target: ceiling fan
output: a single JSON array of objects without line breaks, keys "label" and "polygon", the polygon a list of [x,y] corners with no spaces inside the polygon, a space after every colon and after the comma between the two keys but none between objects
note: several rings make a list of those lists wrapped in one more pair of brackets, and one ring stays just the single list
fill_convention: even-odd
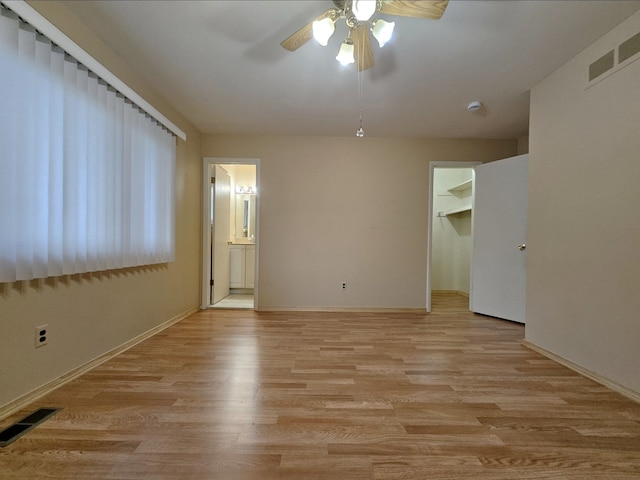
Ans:
[{"label": "ceiling fan", "polygon": [[356,63],[358,71],[363,71],[375,65],[371,46],[370,31],[382,47],[390,38],[395,24],[381,19],[371,20],[375,14],[402,16],[438,20],[445,11],[449,0],[332,0],[335,7],[328,10],[281,42],[281,47],[293,52],[306,43],[313,37],[322,45],[326,46],[329,38],[335,30],[335,24],[338,19],[344,18],[349,30],[348,36],[342,44],[338,56],[335,58],[343,64]]}]

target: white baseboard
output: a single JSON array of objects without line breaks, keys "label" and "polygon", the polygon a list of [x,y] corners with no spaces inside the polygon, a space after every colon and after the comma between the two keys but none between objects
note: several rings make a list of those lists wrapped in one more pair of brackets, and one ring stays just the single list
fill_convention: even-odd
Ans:
[{"label": "white baseboard", "polygon": [[551,352],[526,340],[523,340],[522,345],[578,373],[583,376],[588,378],[636,402],[640,403],[640,392],[635,391],[616,382],[583,367],[582,366]]},{"label": "white baseboard", "polygon": [[198,311],[200,307],[195,307],[178,315],[163,323],[135,337],[121,345],[80,366],[45,384],[7,404],[0,407],[0,420],[18,411],[47,394],[73,380],[103,363],[113,358],[123,352]]}]

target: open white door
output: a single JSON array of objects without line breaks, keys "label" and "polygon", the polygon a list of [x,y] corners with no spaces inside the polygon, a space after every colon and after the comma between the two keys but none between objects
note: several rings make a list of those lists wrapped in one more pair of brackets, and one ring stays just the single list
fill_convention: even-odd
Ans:
[{"label": "open white door", "polygon": [[231,195],[230,186],[230,175],[219,165],[215,165],[215,174],[214,217],[212,237],[213,245],[213,294],[212,303],[214,304],[218,302],[229,295],[229,250],[230,230],[230,199]]},{"label": "open white door", "polygon": [[526,236],[528,191],[528,154],[475,166],[473,213],[473,237],[470,304],[471,311],[525,324],[526,254],[525,250]]}]

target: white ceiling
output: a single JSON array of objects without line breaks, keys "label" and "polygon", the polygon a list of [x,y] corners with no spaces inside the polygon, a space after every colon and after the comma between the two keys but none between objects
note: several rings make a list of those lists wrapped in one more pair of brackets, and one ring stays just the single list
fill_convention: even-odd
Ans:
[{"label": "white ceiling", "polygon": [[[278,1],[173,1],[127,0],[68,1],[64,4],[203,133],[239,133],[352,136],[358,127],[358,75],[353,65],[343,68],[334,58],[347,30],[341,19],[328,47],[321,47],[312,40],[294,52],[284,51],[279,42],[334,4],[330,0]],[[528,132],[528,102],[530,89],[573,56],[640,8],[640,1],[564,1],[452,0],[440,21],[398,17],[384,17],[397,23],[394,38],[382,50],[372,41],[376,65],[363,74],[363,122],[366,136],[513,138]],[[479,99],[486,107],[473,115],[466,111],[468,102]]]}]

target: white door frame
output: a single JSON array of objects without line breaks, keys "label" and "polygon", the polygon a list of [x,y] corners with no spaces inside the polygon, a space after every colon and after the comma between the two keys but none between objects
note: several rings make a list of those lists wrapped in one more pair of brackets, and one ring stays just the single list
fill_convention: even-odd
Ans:
[{"label": "white door frame", "polygon": [[257,310],[259,305],[258,295],[259,285],[259,271],[258,271],[260,219],[260,159],[254,158],[236,158],[214,157],[206,157],[203,159],[202,182],[202,210],[201,227],[202,233],[201,282],[201,309],[206,309],[209,307],[210,289],[210,276],[211,254],[210,250],[211,234],[210,222],[211,214],[210,208],[211,202],[211,191],[210,182],[213,165],[222,164],[256,165],[256,186],[258,193],[256,196],[256,221],[255,244],[256,249],[255,266],[254,309]]},{"label": "white door frame", "polygon": [[431,312],[431,271],[433,218],[433,205],[435,193],[434,190],[434,172],[436,168],[473,168],[478,165],[482,164],[482,162],[476,161],[433,161],[429,163],[429,199],[428,222],[427,249],[427,261],[426,284],[426,311]]}]

